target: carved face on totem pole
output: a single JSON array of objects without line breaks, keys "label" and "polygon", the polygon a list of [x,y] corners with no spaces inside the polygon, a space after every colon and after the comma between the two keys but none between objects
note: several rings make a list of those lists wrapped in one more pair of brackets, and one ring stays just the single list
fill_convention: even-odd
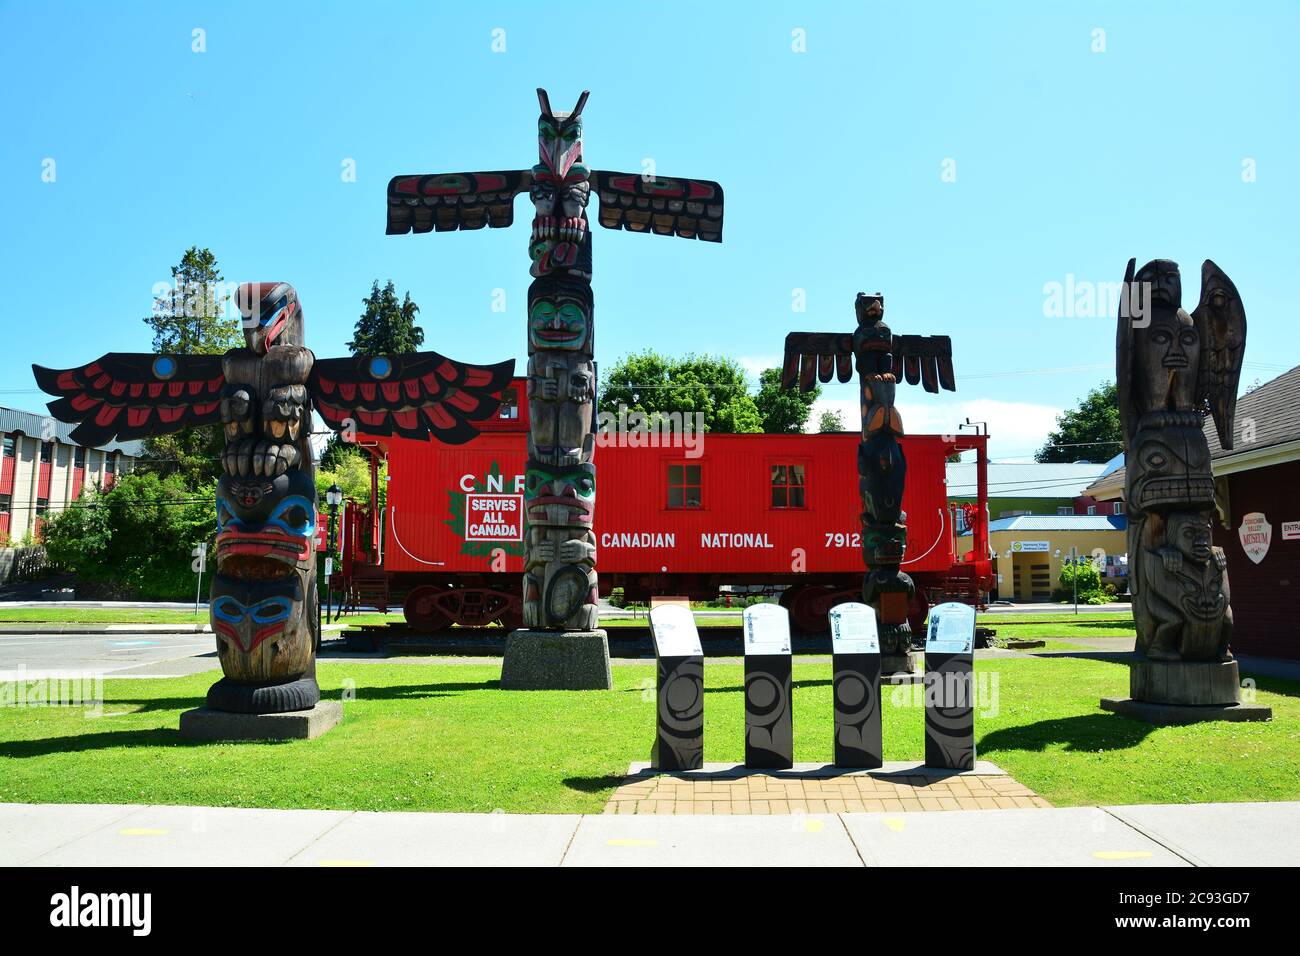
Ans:
[{"label": "carved face on totem pole", "polygon": [[259,355],[264,354],[273,346],[303,346],[305,342],[303,315],[296,291],[287,283],[253,283],[240,286],[236,294],[237,305],[241,315],[244,337],[249,350]]},{"label": "carved face on totem pole", "polygon": [[554,350],[579,353],[589,357],[594,351],[590,284],[561,273],[542,277],[531,283],[529,291],[528,346],[530,355],[539,350]]},{"label": "carved face on totem pole", "polygon": [[538,95],[541,112],[538,123],[539,162],[559,181],[565,181],[573,167],[582,161],[582,143],[583,129],[581,113],[589,94],[588,90],[582,92],[572,112],[566,113],[552,111],[546,91],[538,88]]},{"label": "carved face on totem pole", "polygon": [[210,598],[211,622],[218,641],[218,654],[224,668],[232,666],[252,680],[266,673],[301,674],[311,666],[313,654],[310,628],[304,618],[307,602],[301,574],[292,574],[268,579],[242,579],[219,573],[214,580]]},{"label": "carved face on totem pole", "polygon": [[595,466],[590,462],[564,467],[551,467],[529,461],[525,477],[525,510],[530,525],[586,529],[591,527],[596,504]]}]

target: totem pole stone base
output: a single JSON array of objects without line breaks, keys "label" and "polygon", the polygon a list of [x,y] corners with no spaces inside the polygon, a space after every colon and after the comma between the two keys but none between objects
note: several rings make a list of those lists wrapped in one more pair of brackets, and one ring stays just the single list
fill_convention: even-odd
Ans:
[{"label": "totem pole stone base", "polygon": [[199,741],[315,739],[340,723],[343,715],[342,702],[335,700],[321,700],[309,709],[278,713],[258,714],[226,712],[205,707],[183,712],[180,717],[180,734],[182,738]]},{"label": "totem pole stone base", "polygon": [[611,690],[613,686],[606,631],[602,629],[590,631],[549,631],[520,629],[508,635],[503,661],[500,688],[507,690]]}]

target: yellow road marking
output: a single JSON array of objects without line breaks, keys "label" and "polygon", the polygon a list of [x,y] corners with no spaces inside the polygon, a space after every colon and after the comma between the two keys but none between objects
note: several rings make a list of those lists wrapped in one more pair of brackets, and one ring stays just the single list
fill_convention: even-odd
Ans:
[{"label": "yellow road marking", "polygon": [[822,832],[824,825],[823,821],[809,819],[804,821],[804,828],[806,832],[815,833]]},{"label": "yellow road marking", "polygon": [[618,838],[607,840],[605,845],[615,847],[651,847],[659,845],[659,841],[652,839],[641,839]]},{"label": "yellow road marking", "polygon": [[885,817],[882,821],[892,832],[902,832],[905,827],[905,819],[896,817]]},{"label": "yellow road marking", "polygon": [[1095,858],[1105,860],[1122,860],[1148,858],[1152,856],[1152,853],[1147,851],[1120,851],[1096,851],[1092,854]]}]

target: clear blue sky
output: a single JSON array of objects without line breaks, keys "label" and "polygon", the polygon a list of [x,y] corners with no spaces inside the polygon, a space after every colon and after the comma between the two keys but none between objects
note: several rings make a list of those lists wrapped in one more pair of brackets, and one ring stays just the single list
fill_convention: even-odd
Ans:
[{"label": "clear blue sky", "polygon": [[[229,280],[290,280],[303,299],[310,343],[320,357],[342,353],[371,280],[391,278],[419,302],[427,346],[472,362],[523,356],[529,205],[520,197],[511,230],[385,237],[385,185],[392,174],[526,168],[535,161],[536,85],[561,108],[588,87],[586,158],[592,167],[637,173],[648,156],[662,175],[718,179],[727,192],[723,245],[594,229],[598,358],[607,363],[632,349],[725,352],[754,370],[778,360],[786,331],[850,329],[855,292],[883,290],[894,330],[953,336],[959,393],[935,399],[913,388],[899,396],[908,430],[951,430],[966,414],[992,419],[997,458],[1030,453],[1057,412],[1113,372],[1113,317],[1045,317],[1046,283],[1119,281],[1128,256],[1179,260],[1189,308],[1196,300],[1201,259],[1214,258],[1239,285],[1251,321],[1245,380],[1266,379],[1296,363],[1300,264],[1300,72],[1295,55],[1300,3],[858,4],[694,3],[536,5],[532,3],[44,3],[0,1],[0,207],[5,347],[0,353],[0,404],[40,409],[27,363],[73,366],[109,350],[148,351],[150,292],[191,243],[212,248]],[[831,406],[853,409],[855,389],[838,385],[826,394]],[[792,313],[792,289],[806,289],[807,312]],[[343,160],[356,160],[357,182],[341,181]],[[491,311],[495,288],[506,289],[507,312]],[[205,30],[206,52],[192,52],[194,28]],[[494,28],[505,30],[505,53],[492,52]],[[55,159],[56,182],[41,181],[45,159]],[[956,181],[943,182],[944,160],[955,160]],[[804,30],[806,52],[794,52],[793,30]]]}]

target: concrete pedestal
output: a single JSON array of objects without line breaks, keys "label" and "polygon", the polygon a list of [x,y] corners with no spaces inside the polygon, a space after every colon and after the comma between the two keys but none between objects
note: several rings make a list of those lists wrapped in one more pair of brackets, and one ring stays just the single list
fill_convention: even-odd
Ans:
[{"label": "concrete pedestal", "polygon": [[509,690],[612,690],[612,676],[609,657],[607,632],[602,629],[591,631],[539,631],[522,629],[513,632],[508,636],[503,658],[500,687]]},{"label": "concrete pedestal", "polygon": [[1102,709],[1151,724],[1161,726],[1182,725],[1210,721],[1226,721],[1235,722],[1272,720],[1272,711],[1270,707],[1258,705],[1237,703],[1226,705],[1187,705],[1155,703],[1135,700],[1131,698],[1104,698],[1099,702]]},{"label": "concrete pedestal", "polygon": [[322,700],[305,710],[269,714],[250,714],[219,711],[204,707],[183,712],[180,717],[180,734],[185,739],[203,741],[312,739],[320,736],[341,722],[343,710],[341,701]]}]

